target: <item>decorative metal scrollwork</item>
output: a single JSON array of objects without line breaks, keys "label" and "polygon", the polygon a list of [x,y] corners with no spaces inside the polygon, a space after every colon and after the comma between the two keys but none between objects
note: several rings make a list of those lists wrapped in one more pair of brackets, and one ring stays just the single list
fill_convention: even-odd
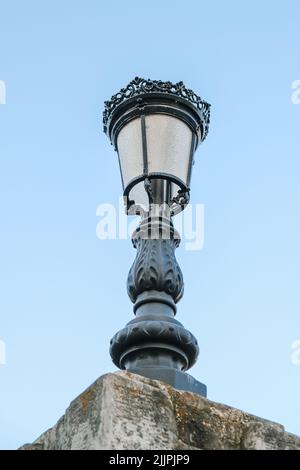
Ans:
[{"label": "decorative metal scrollwork", "polygon": [[203,133],[202,140],[204,140],[208,133],[210,118],[210,104],[203,99],[191,90],[186,88],[182,81],[175,84],[169,81],[165,82],[158,80],[144,79],[136,76],[126,87],[121,89],[117,94],[113,95],[109,101],[105,101],[105,109],[103,113],[103,123],[104,131],[106,134],[109,120],[112,113],[121,103],[130,98],[147,93],[164,93],[173,95],[185,99],[194,105],[197,109],[201,111],[203,120]]}]

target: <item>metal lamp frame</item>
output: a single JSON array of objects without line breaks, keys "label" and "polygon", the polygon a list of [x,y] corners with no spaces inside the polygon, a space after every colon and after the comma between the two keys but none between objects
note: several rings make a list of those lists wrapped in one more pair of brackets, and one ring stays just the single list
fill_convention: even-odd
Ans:
[{"label": "metal lamp frame", "polygon": [[[104,129],[116,151],[118,152],[117,139],[122,128],[132,120],[137,118],[141,119],[142,152],[143,164],[143,173],[132,179],[125,187],[119,159],[119,163],[124,193],[123,193],[127,215],[131,213],[134,206],[136,215],[140,212],[140,208],[135,206],[135,201],[130,199],[130,193],[133,188],[142,181],[146,181],[145,189],[151,204],[151,195],[146,184],[153,179],[167,180],[167,189],[173,182],[180,188],[177,195],[168,201],[172,215],[176,214],[185,208],[189,201],[190,185],[194,155],[199,143],[203,141],[207,135],[210,116],[210,105],[190,90],[186,89],[182,82],[175,85],[169,82],[146,80],[137,77],[125,88],[115,95],[106,103],[103,119]],[[175,117],[189,126],[192,131],[192,139],[190,151],[186,184],[175,175],[159,172],[148,172],[147,138],[145,116],[154,114],[162,114]]]}]

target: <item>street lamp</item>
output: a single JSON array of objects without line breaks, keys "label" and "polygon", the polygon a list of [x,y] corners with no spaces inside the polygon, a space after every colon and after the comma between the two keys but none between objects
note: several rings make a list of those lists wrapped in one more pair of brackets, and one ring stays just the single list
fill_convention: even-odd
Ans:
[{"label": "street lamp", "polygon": [[104,129],[118,154],[126,211],[128,215],[137,214],[141,216],[141,222],[132,236],[133,245],[137,250],[136,258],[129,272],[127,284],[128,294],[134,305],[135,318],[113,337],[110,344],[110,354],[115,365],[119,368],[148,377],[164,381],[178,389],[187,390],[206,396],[206,387],[185,372],[195,363],[199,352],[197,339],[175,319],[176,304],[183,294],[183,277],[175,256],[175,250],[180,242],[180,236],[173,226],[172,217],[184,209],[189,201],[190,183],[195,150],[207,135],[209,126],[210,105],[184,86],[182,82],[176,83],[146,80],[137,77],[105,103],[103,118]]}]

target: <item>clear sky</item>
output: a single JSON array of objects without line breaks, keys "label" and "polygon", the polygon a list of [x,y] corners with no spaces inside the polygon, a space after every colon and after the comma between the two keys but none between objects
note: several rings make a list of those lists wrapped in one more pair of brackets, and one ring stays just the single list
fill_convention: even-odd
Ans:
[{"label": "clear sky", "polygon": [[223,1],[175,0],[153,1],[47,0],[0,0],[0,79],[6,84],[6,105],[0,105],[0,206],[1,220],[0,243],[0,340],[6,344],[6,365],[0,365],[0,448],[15,448],[34,439],[57,421],[71,401],[100,375],[114,370],[108,351],[110,337],[132,318],[132,307],[126,292],[126,277],[135,254],[129,240],[100,241],[96,236],[96,207],[103,202],[117,204],[121,189],[117,158],[101,128],[102,103],[137,75],[162,80],[183,81],[212,104],[212,116],[209,136],[197,153],[192,182],[192,202],[205,204],[205,241],[202,251],[186,251],[183,244],[176,252],[185,277],[185,295],[178,307],[178,319],[197,336],[201,350],[199,361],[190,373],[208,385],[209,398],[284,424],[289,431],[300,435],[300,365],[291,363],[292,343],[300,338],[300,235],[299,204],[300,106],[291,103],[292,82],[300,78],[300,1]]}]

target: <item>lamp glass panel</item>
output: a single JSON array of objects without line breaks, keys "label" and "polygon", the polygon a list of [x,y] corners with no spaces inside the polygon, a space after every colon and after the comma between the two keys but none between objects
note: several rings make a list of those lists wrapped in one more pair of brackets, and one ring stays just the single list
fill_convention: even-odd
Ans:
[{"label": "lamp glass panel", "polygon": [[146,115],[146,130],[148,161],[148,169],[149,173],[155,172],[171,174],[179,178],[185,183],[187,183],[188,172],[192,141],[192,131],[189,126],[182,121],[172,116],[161,114]]},{"label": "lamp glass panel", "polygon": [[131,121],[122,128],[118,136],[117,144],[121,170],[124,185],[124,189],[131,180],[143,174],[143,160],[142,141],[141,124],[140,117]]}]

